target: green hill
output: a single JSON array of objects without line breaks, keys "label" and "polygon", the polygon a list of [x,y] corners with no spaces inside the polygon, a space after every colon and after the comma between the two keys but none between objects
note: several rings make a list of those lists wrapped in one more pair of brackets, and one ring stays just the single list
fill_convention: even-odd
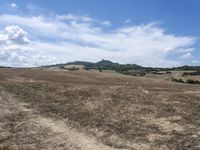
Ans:
[{"label": "green hill", "polygon": [[141,76],[146,74],[147,73],[160,74],[160,72],[165,72],[176,71],[187,71],[189,70],[194,71],[198,71],[200,70],[200,66],[185,66],[169,68],[150,67],[145,67],[135,64],[122,64],[111,62],[113,61],[105,60],[104,59],[100,61],[95,63],[83,61],[76,61],[63,64],[59,64],[47,66],[43,66],[43,68],[54,67],[56,67],[62,69],[66,69],[66,66],[69,65],[80,65],[84,66],[84,69],[88,70],[95,69],[100,71],[105,70],[111,70],[124,74],[137,76]]}]

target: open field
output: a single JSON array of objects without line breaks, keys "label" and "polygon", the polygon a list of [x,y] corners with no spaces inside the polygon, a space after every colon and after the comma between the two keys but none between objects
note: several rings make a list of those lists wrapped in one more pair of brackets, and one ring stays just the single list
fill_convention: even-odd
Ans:
[{"label": "open field", "polygon": [[37,149],[69,149],[98,150],[120,149],[143,150],[200,150],[200,86],[196,85],[184,84],[166,81],[158,78],[138,77],[127,76],[116,73],[108,73],[93,71],[61,71],[22,69],[1,69],[0,70],[0,149],[12,149],[16,150]]}]

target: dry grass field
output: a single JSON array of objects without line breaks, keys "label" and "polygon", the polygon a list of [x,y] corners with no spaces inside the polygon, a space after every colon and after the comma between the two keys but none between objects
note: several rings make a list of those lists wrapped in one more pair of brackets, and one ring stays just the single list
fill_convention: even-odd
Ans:
[{"label": "dry grass field", "polygon": [[67,149],[72,150],[82,149],[87,150],[131,149],[132,150],[200,150],[200,86],[196,85],[184,84],[145,77],[137,77],[127,76],[115,73],[101,73],[93,71],[60,71],[24,69],[0,69],[0,150],[29,150],[42,149],[63,150]]}]

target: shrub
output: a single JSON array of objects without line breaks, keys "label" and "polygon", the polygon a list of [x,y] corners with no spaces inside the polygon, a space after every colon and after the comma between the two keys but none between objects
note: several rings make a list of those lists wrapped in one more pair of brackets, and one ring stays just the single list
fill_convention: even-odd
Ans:
[{"label": "shrub", "polygon": [[200,81],[196,80],[189,79],[185,81],[187,82],[185,83],[194,84],[200,84]]},{"label": "shrub", "polygon": [[79,69],[80,68],[73,67],[71,68],[64,68],[71,71],[78,71]]},{"label": "shrub", "polygon": [[171,78],[171,81],[182,83],[183,83],[185,82],[181,79],[179,79]]},{"label": "shrub", "polygon": [[104,70],[100,68],[99,67],[98,71],[101,72]]},{"label": "shrub", "polygon": [[166,71],[166,74],[171,74],[171,71]]}]

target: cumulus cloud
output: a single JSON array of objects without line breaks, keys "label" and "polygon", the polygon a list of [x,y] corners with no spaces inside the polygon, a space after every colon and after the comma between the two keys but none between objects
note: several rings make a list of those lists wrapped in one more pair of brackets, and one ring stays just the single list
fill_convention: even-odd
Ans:
[{"label": "cumulus cloud", "polygon": [[[1,43],[1,49],[4,49],[5,53],[0,55],[10,57],[11,59],[11,55],[6,54],[6,47],[15,45],[19,48],[11,51],[23,56],[24,57],[17,60],[13,56],[13,60],[22,62],[21,65],[38,65],[51,64],[61,62],[65,62],[77,60],[94,61],[98,61],[102,58],[121,63],[135,63],[146,66],[174,66],[183,64],[179,59],[170,59],[168,56],[178,52],[184,56],[185,53],[189,53],[196,50],[193,47],[196,41],[196,37],[184,36],[180,36],[167,33],[164,28],[155,23],[128,26],[124,26],[117,28],[112,28],[107,31],[102,26],[102,21],[98,21],[88,16],[81,16],[70,14],[60,15],[56,14],[46,15],[20,15],[4,14],[0,16],[0,26],[4,25],[5,29],[0,31],[0,43],[4,41],[3,46]],[[103,25],[111,25],[110,22],[105,21]],[[26,49],[29,51],[21,51]],[[40,52],[39,56],[36,54]],[[17,55],[13,54],[16,58]],[[12,65],[15,65],[14,61]]]},{"label": "cumulus cloud", "polygon": [[32,46],[29,44],[28,33],[25,31],[20,27],[16,25],[12,25],[10,26],[6,26],[3,31],[0,32],[0,66],[7,66],[22,67],[35,66],[39,66],[43,64],[50,64],[57,61],[56,58],[52,57],[49,56],[44,54],[40,51],[35,49],[34,46]]},{"label": "cumulus cloud", "polygon": [[46,65],[54,63],[60,63],[58,59],[52,56],[48,56],[48,55],[43,53],[39,51],[28,49],[30,50],[25,50],[29,48],[27,47],[13,47],[5,46],[5,47],[0,49],[0,66],[5,66],[22,67],[26,67],[35,66]]},{"label": "cumulus cloud", "polygon": [[27,36],[27,32],[25,31],[20,27],[16,25],[14,25],[10,26],[5,27],[5,29],[4,29],[6,33],[7,38],[7,42],[10,42],[20,44],[28,44],[29,40]]}]

